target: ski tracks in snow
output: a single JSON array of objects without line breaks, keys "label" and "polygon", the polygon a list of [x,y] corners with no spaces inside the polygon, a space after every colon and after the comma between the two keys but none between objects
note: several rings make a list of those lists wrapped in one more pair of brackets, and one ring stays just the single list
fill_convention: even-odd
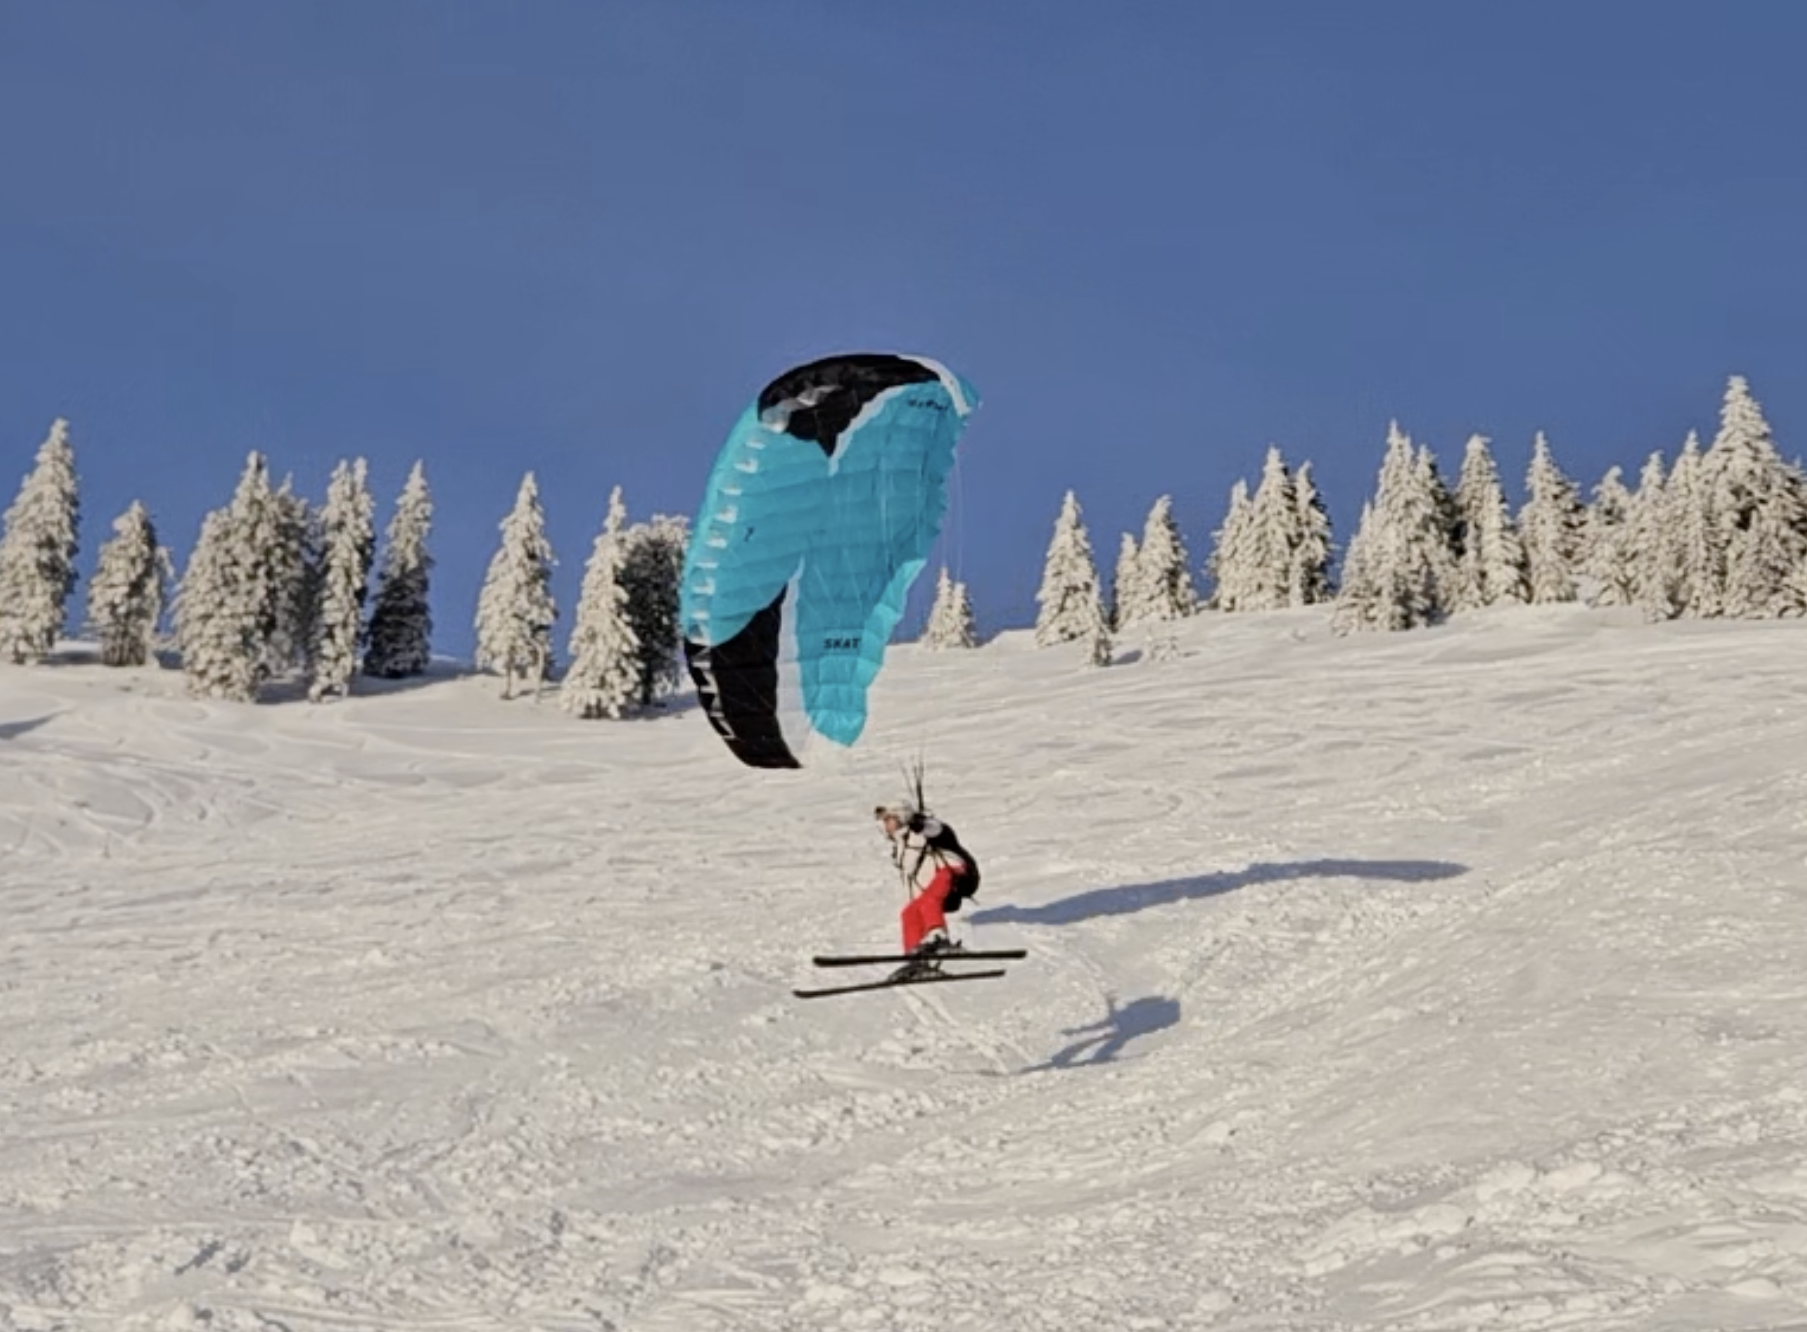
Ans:
[{"label": "ski tracks in snow", "polygon": [[[1334,641],[1306,616],[1203,617],[1184,627],[1181,658],[1094,673],[1010,639],[971,656],[900,653],[879,683],[868,746],[808,773],[748,776],[693,719],[588,727],[470,680],[326,707],[237,709],[174,698],[154,675],[120,699],[84,671],[7,676],[8,756],[31,753],[40,776],[0,787],[8,1024],[0,1067],[0,1329],[295,1331],[725,1332],[908,1329],[1557,1330],[1781,1327],[1807,1310],[1807,1019],[1797,1018],[1802,725],[1774,707],[1800,643],[1771,625],[1677,634],[1537,608],[1429,633]],[[890,946],[897,895],[866,812],[896,787],[895,757],[928,738],[931,793],[985,860],[986,887],[958,924],[974,943],[1029,947],[1004,980],[796,1004],[788,995],[811,952]]]}]

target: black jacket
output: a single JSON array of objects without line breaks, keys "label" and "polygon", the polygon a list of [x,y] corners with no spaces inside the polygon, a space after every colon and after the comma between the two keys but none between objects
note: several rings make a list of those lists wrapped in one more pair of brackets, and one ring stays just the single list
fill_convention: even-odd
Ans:
[{"label": "black jacket", "polygon": [[895,844],[895,859],[907,882],[913,885],[925,860],[932,860],[938,865],[951,863],[956,865],[954,883],[943,905],[945,912],[956,912],[964,901],[975,896],[981,879],[977,860],[960,841],[954,827],[928,814],[914,811],[905,822],[905,833]]}]

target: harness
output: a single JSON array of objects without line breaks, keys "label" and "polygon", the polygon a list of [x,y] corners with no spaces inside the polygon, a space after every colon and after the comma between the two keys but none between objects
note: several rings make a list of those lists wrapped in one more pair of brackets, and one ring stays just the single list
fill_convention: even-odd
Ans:
[{"label": "harness", "polygon": [[905,825],[906,835],[894,840],[892,852],[906,896],[914,898],[918,891],[918,877],[925,862],[932,860],[939,867],[946,867],[949,857],[956,858],[964,868],[958,873],[944,904],[944,910],[955,913],[966,899],[975,896],[981,878],[977,862],[959,841],[952,827],[935,819],[933,834],[926,830],[932,816],[913,812]]}]

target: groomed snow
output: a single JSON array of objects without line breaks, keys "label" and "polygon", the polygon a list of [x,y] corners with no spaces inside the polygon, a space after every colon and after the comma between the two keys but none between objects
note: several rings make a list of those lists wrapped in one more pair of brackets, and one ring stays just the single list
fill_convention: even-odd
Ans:
[{"label": "groomed snow", "polygon": [[[1333,638],[1325,609],[1185,621],[1177,658],[1082,670],[1077,644],[1039,652],[1018,632],[971,653],[894,649],[863,744],[798,774],[740,768],[694,710],[643,721],[574,722],[547,697],[501,702],[495,680],[443,676],[322,706],[192,702],[175,672],[69,663],[0,672],[0,1329],[242,1332],[1175,1329],[1782,1329],[1807,1323],[1807,623],[1676,623],[1566,606],[1471,614],[1435,631]],[[973,944],[1029,948],[1005,980],[799,1003],[811,953],[891,947],[899,895],[869,814],[920,750],[936,805],[984,860],[985,887],[956,923]]]}]

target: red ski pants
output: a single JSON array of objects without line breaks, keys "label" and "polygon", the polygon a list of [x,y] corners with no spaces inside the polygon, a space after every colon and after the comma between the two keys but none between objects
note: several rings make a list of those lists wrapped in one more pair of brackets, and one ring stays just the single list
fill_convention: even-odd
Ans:
[{"label": "red ski pants", "polygon": [[955,881],[955,870],[949,866],[941,866],[920,894],[905,906],[900,916],[904,951],[908,952],[914,949],[928,932],[937,928],[945,928],[946,923],[943,905]]}]

